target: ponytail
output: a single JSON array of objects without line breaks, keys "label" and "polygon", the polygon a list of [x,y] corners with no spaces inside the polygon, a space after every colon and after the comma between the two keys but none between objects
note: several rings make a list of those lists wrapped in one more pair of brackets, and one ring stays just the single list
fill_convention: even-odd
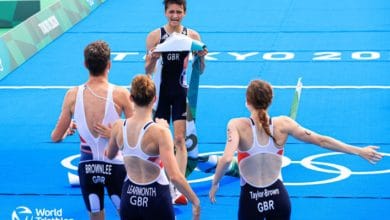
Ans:
[{"label": "ponytail", "polygon": [[282,145],[279,145],[274,137],[271,133],[270,129],[269,120],[267,118],[267,114],[265,109],[256,109],[257,113],[257,116],[260,123],[266,134],[270,136],[273,140],[276,145],[280,146]]},{"label": "ponytail", "polygon": [[277,143],[270,130],[270,125],[267,116],[267,112],[266,110],[270,105],[272,101],[273,95],[272,87],[271,86],[268,82],[260,80],[252,80],[249,85],[246,92],[246,97],[247,103],[249,103],[255,110],[256,111],[258,120],[267,135],[269,135],[273,140],[275,144],[280,146],[282,146]]}]

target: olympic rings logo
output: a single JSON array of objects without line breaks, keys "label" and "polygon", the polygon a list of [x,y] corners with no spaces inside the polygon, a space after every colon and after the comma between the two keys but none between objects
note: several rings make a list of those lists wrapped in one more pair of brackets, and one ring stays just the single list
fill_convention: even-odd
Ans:
[{"label": "olympic rings logo", "polygon": [[[390,169],[379,170],[375,171],[353,171],[347,167],[337,164],[327,162],[323,162],[315,161],[317,159],[330,156],[338,155],[342,155],[344,153],[335,152],[326,153],[318,154],[306,157],[300,161],[294,161],[287,157],[283,155],[283,162],[282,167],[286,167],[292,164],[299,164],[308,169],[319,172],[331,174],[337,174],[337,176],[328,179],[315,181],[299,182],[294,182],[282,181],[287,186],[301,186],[316,185],[327,184],[339,181],[346,179],[352,175],[370,175],[383,174],[390,173]],[[188,181],[191,183],[197,183],[201,182],[210,181],[213,179],[214,175],[209,176]],[[202,153],[198,156],[219,155],[223,154],[223,151],[218,151],[216,152],[212,152]],[[390,153],[380,153],[384,156],[390,156]],[[325,169],[319,166],[330,167],[334,169]]]},{"label": "olympic rings logo", "polygon": [[[335,174],[337,176],[327,179],[323,180],[300,182],[293,182],[283,181],[286,186],[301,186],[316,185],[327,184],[343,180],[348,178],[352,175],[371,175],[386,174],[390,173],[390,169],[377,170],[373,171],[353,171],[345,166],[333,163],[316,161],[317,159],[332,156],[341,155],[344,153],[334,152],[325,153],[312,155],[305,158],[299,161],[295,161],[283,155],[283,162],[282,167],[286,167],[292,164],[297,164],[302,166],[307,169],[318,172],[331,174]],[[72,162],[80,157],[80,153],[76,155],[73,155],[66,158],[61,161],[62,166],[72,171],[77,171],[77,166],[72,164]],[[205,182],[213,180],[214,175],[212,174],[208,175],[207,173],[203,173],[209,176],[193,179],[189,179],[188,182],[193,184]],[[72,172],[68,172],[68,177],[70,185],[79,185],[79,179],[77,175]],[[224,151],[218,151],[214,152],[199,153],[199,156],[216,155],[222,155]],[[390,156],[390,153],[380,153],[384,156]],[[196,168],[193,172],[201,172]],[[333,169],[327,169],[322,167],[328,167]]]}]

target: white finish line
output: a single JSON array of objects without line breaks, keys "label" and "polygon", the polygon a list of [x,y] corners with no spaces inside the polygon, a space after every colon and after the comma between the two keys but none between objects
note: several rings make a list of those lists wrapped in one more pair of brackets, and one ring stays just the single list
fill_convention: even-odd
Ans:
[{"label": "white finish line", "polygon": [[[337,86],[323,85],[317,85],[309,86],[305,85],[307,86],[302,86],[303,89],[383,89],[385,90],[390,89],[390,86],[376,85],[364,85],[360,86],[342,85]],[[0,86],[0,90],[30,90],[61,89],[68,89],[76,86]],[[246,89],[247,87],[248,86],[240,85],[200,85],[199,88],[204,89]],[[297,85],[273,85],[273,88],[278,89],[295,89]],[[129,86],[120,86],[122,87],[129,88]]]}]

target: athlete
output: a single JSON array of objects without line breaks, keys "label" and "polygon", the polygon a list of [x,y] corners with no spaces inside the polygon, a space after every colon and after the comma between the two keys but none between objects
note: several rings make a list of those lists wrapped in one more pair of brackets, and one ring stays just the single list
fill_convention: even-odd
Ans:
[{"label": "athlete", "polygon": [[171,198],[168,179],[164,171],[166,171],[170,180],[192,203],[192,210],[194,219],[198,219],[200,214],[200,201],[187,182],[184,176],[180,171],[174,156],[173,142],[168,123],[164,120],[156,119],[158,123],[154,123],[152,119],[152,108],[156,98],[156,90],[153,81],[148,77],[144,75],[138,75],[133,80],[131,86],[131,99],[134,103],[135,111],[134,115],[130,118],[123,120],[119,120],[113,125],[112,134],[107,150],[107,156],[113,159],[120,149],[122,152],[127,173],[127,177],[122,190],[120,210],[120,215],[122,220],[133,219],[160,219],[164,220],[175,219],[174,211]]},{"label": "athlete", "polygon": [[[187,114],[186,103],[187,94],[186,69],[189,61],[190,51],[168,52],[158,53],[153,51],[157,44],[162,43],[174,32],[186,35],[193,39],[201,41],[199,33],[194,30],[184,27],[181,23],[186,14],[186,0],[164,0],[165,14],[168,22],[162,27],[156,29],[149,33],[146,40],[147,55],[145,61],[145,73],[150,76],[155,72],[153,78],[157,88],[157,95],[158,99],[155,108],[155,117],[165,119],[170,123],[172,118],[174,133],[174,142],[177,162],[182,173],[185,175],[187,163],[187,151],[185,143],[186,130],[186,118]],[[207,53],[206,47],[203,51],[198,51],[195,55],[200,57],[201,72],[203,72],[205,67],[204,57]],[[185,198],[177,191],[173,203],[186,204]]]},{"label": "athlete", "polygon": [[238,160],[241,190],[239,202],[238,219],[290,219],[291,209],[289,196],[282,182],[281,177],[282,157],[285,144],[289,135],[290,135],[302,141],[314,144],[333,151],[338,151],[359,156],[367,160],[371,163],[376,163],[382,158],[381,154],[377,152],[378,146],[368,146],[361,148],[346,144],[333,138],[321,135],[302,127],[294,120],[286,116],[281,116],[272,118],[268,115],[267,110],[271,103],[273,97],[273,93],[271,85],[265,81],[257,80],[253,80],[249,85],[246,92],[246,97],[247,107],[251,114],[249,118],[235,118],[229,121],[227,128],[227,140],[225,150],[223,155],[218,162],[215,174],[209,194],[209,198],[212,203],[216,202],[215,195],[219,187],[219,182],[233,158],[235,151],[238,152]]},{"label": "athlete", "polygon": [[54,142],[59,142],[67,136],[73,134],[76,127],[79,134],[81,143],[80,148],[81,155],[78,167],[78,171],[82,193],[86,207],[90,215],[90,219],[99,220],[105,218],[104,207],[104,189],[106,188],[109,196],[117,209],[119,209],[121,188],[126,174],[122,156],[119,154],[111,159],[104,156],[104,150],[108,142],[111,132],[111,126],[123,114],[127,117],[131,116],[133,112],[133,107],[129,99],[129,91],[124,88],[112,85],[108,81],[108,74],[111,67],[110,54],[110,49],[108,43],[101,41],[97,41],[88,45],[84,51],[85,65],[89,72],[89,77],[88,81],[77,87],[69,89],[65,96],[60,116],[56,126],[52,132],[51,137]]}]

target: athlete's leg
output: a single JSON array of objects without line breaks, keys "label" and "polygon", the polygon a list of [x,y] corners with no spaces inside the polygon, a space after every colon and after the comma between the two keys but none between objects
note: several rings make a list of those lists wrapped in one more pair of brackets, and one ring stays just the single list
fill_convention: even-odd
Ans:
[{"label": "athlete's leg", "polygon": [[93,179],[93,174],[87,174],[85,166],[88,164],[101,163],[96,161],[89,162],[83,162],[79,163],[78,168],[78,172],[80,180],[80,186],[84,201],[87,209],[89,213],[90,220],[104,220],[105,216],[104,207],[104,185],[100,183],[97,184],[93,182],[92,177]]},{"label": "athlete's leg", "polygon": [[198,160],[198,153],[199,155],[198,148],[198,140],[195,123],[189,104],[187,102],[187,107],[186,128],[186,140],[187,156],[188,154],[187,161],[186,172],[185,176],[188,177],[193,171],[196,168]]},{"label": "athlete's leg", "polygon": [[155,112],[154,113],[153,117],[154,119],[156,118],[165,119],[169,125],[170,122],[171,108],[171,107],[169,103],[167,103],[166,98],[163,96],[159,98],[159,101]]},{"label": "athlete's leg", "polygon": [[[198,169],[206,173],[214,173],[221,155],[208,155],[204,156],[199,156],[198,158],[197,165]],[[228,168],[225,172],[225,175],[235,177],[239,177],[239,169],[238,164],[236,156],[231,162]]]},{"label": "athlete's leg", "polygon": [[[183,120],[176,120],[173,122],[174,130],[174,142],[176,154],[175,152],[176,159],[180,170],[184,176],[185,175],[187,164],[187,150],[185,142],[185,129],[186,123],[185,119]],[[184,195],[175,188],[172,188],[172,200],[173,204],[183,205],[187,205],[187,200]]]},{"label": "athlete's leg", "polygon": [[179,167],[179,168],[183,175],[185,175],[186,168],[187,162],[187,151],[185,143],[185,136],[186,130],[185,132],[186,126],[186,121],[184,120],[175,120],[173,124],[174,126],[174,143],[176,150],[176,157]]},{"label": "athlete's leg", "polygon": [[[176,159],[181,173],[185,176],[187,164],[187,156],[188,156],[185,139],[186,137],[186,118],[187,114],[186,105],[186,100],[187,96],[185,87],[181,92],[175,94],[172,101],[173,102],[172,109],[172,117],[174,132],[174,142],[176,153]],[[187,204],[187,199],[182,194],[175,190],[174,191],[174,195],[172,195],[174,205],[175,204],[180,204],[184,205]]]},{"label": "athlete's leg", "polygon": [[105,218],[105,214],[104,209],[98,212],[95,212],[91,213],[90,211],[90,220],[104,220]]},{"label": "athlete's leg", "polygon": [[126,171],[124,165],[115,164],[111,164],[112,168],[111,170],[111,174],[106,176],[106,186],[107,192],[115,208],[116,208],[118,212],[119,214],[120,204],[120,200],[123,184],[126,177]]}]

